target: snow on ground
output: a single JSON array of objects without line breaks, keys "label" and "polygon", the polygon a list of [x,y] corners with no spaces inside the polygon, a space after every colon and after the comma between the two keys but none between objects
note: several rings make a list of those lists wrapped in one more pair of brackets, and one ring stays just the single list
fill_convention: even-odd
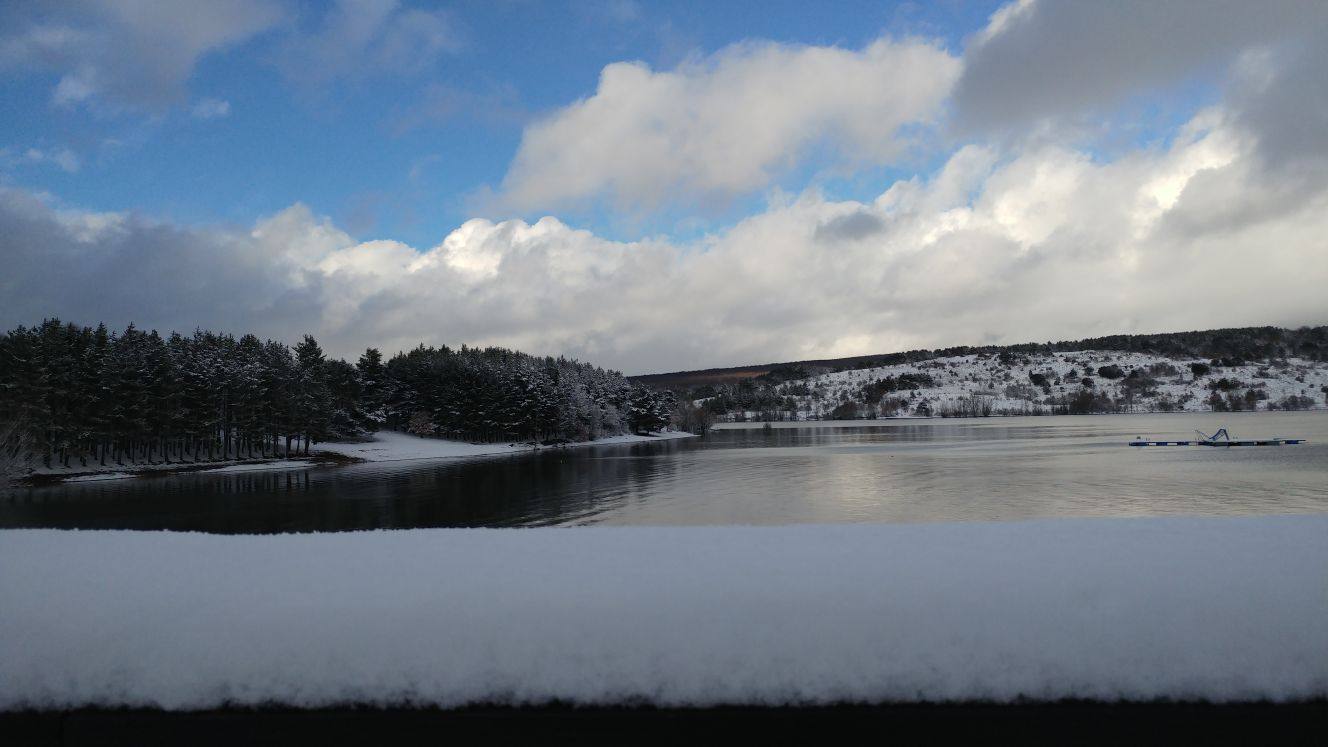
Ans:
[{"label": "snow on ground", "polygon": [[681,705],[1091,698],[1118,699],[1296,700],[1328,696],[1328,515],[1221,519],[1050,520],[1023,523],[690,528],[460,529],[266,536],[224,536],[184,533],[22,530],[0,531],[0,709],[127,705],[184,709],[269,704],[297,706],[570,702]]},{"label": "snow on ground", "polygon": [[1182,411],[1208,411],[1209,384],[1223,378],[1239,380],[1243,385],[1236,394],[1243,394],[1250,386],[1261,390],[1269,397],[1258,405],[1263,410],[1293,394],[1313,399],[1316,409],[1323,409],[1328,385],[1328,364],[1297,358],[1287,359],[1285,368],[1261,364],[1214,368],[1207,375],[1195,376],[1188,367],[1192,363],[1209,364],[1208,359],[1176,359],[1141,353],[1090,350],[1019,356],[1007,366],[995,356],[966,355],[939,358],[913,363],[828,373],[790,383],[794,385],[804,384],[819,396],[796,396],[800,418],[823,418],[846,396],[859,402],[862,386],[881,378],[920,373],[932,376],[935,386],[886,394],[906,399],[910,409],[925,397],[937,413],[945,403],[954,403],[974,395],[989,397],[995,413],[1016,413],[1034,408],[1049,396],[1031,384],[1029,373],[1044,373],[1053,382],[1051,396],[1070,396],[1080,389],[1080,380],[1086,376],[1094,379],[1096,389],[1118,399],[1122,396],[1121,381],[1102,378],[1096,372],[1101,366],[1116,365],[1126,372],[1135,369],[1148,370],[1152,366],[1171,366],[1177,373],[1153,375],[1157,382],[1155,395],[1138,397],[1135,411],[1156,411],[1158,398],[1166,395]]},{"label": "snow on ground", "polygon": [[[507,454],[544,448],[526,445],[502,443],[481,444],[422,437],[392,431],[379,431],[373,435],[373,441],[361,443],[317,443],[310,448],[311,453],[329,452],[371,461],[396,461]],[[123,465],[99,465],[94,463],[84,466],[76,462],[67,467],[57,466],[50,468],[40,467],[31,471],[33,475],[63,477],[64,482],[94,481],[133,478],[146,473],[176,471],[195,467],[195,462],[132,465],[132,471],[126,471]],[[216,462],[217,467],[199,470],[211,474],[306,468],[317,463],[306,459],[274,459],[265,461]],[[690,432],[666,431],[647,435],[619,435],[588,442],[568,443],[564,447],[634,443],[693,437]]]},{"label": "snow on ground", "polygon": [[669,440],[696,437],[692,433],[684,431],[660,431],[644,435],[626,434],[602,438],[592,442],[579,442],[568,445],[573,446],[586,446],[610,444],[625,444],[645,442],[660,440]]},{"label": "snow on ground", "polygon": [[204,470],[201,471],[210,474],[221,473],[230,473],[288,469],[300,469],[315,466],[315,462],[308,460],[276,460],[267,462],[239,464]]},{"label": "snow on ground", "polygon": [[110,480],[114,480],[135,477],[135,474],[123,472],[104,472],[100,473],[84,474],[66,478],[63,482],[86,482]]},{"label": "snow on ground", "polygon": [[[374,462],[431,459],[502,454],[536,450],[535,446],[506,443],[482,443],[478,444],[434,438],[425,438],[394,431],[380,431],[374,434],[374,441],[366,443],[327,443],[315,444],[311,449],[316,452],[330,452]],[[602,438],[594,441],[570,443],[565,446],[581,446],[645,442],[666,439],[690,437],[694,434],[675,431],[667,431],[646,436],[636,435],[624,435]]]}]

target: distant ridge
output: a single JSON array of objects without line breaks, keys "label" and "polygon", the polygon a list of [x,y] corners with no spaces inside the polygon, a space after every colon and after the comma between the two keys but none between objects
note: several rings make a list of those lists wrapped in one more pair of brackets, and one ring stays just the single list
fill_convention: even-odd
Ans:
[{"label": "distant ridge", "polygon": [[[832,371],[901,364],[941,357],[981,354],[996,355],[1003,353],[1022,354],[1095,350],[1127,351],[1174,357],[1200,357],[1235,363],[1268,358],[1294,356],[1317,361],[1328,360],[1328,324],[1294,329],[1271,326],[1234,328],[1150,334],[1123,334],[1069,341],[1004,345],[962,346],[931,350],[921,349],[900,352],[829,359],[818,359],[638,375],[629,379],[660,388],[693,387],[709,384],[730,383],[774,374],[779,378],[794,378]],[[802,376],[779,376],[782,372],[800,368]]]}]

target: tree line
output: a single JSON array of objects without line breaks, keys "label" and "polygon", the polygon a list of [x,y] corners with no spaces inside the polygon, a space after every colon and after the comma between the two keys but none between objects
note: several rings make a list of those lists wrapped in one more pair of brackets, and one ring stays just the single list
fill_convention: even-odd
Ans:
[{"label": "tree line", "polygon": [[[1328,361],[1328,324],[1293,329],[1267,326],[1149,334],[1118,335],[1067,341],[1002,345],[960,346],[935,349],[918,349],[893,353],[733,368],[723,368],[644,375],[633,378],[661,388],[694,389],[709,385],[731,384],[738,380],[752,380],[760,384],[774,385],[828,373],[916,363],[941,358],[971,355],[997,356],[1004,364],[1023,356],[1087,350],[1135,352],[1170,358],[1200,358],[1212,360],[1214,366],[1233,367],[1261,360],[1297,357],[1312,361]],[[762,369],[766,372],[744,376],[742,371]]]},{"label": "tree line", "polygon": [[132,325],[119,333],[50,319],[32,327],[19,327],[0,336],[0,440],[5,458],[37,460],[46,467],[97,464],[188,463],[307,454],[312,443],[360,439],[381,428],[473,441],[580,441],[629,432],[658,431],[668,424],[675,405],[672,394],[633,384],[620,374],[567,358],[537,357],[501,348],[418,347],[385,360],[379,350],[369,347],[354,364],[326,356],[317,341],[307,334],[295,347],[277,341],[197,330],[191,335],[141,330]]}]

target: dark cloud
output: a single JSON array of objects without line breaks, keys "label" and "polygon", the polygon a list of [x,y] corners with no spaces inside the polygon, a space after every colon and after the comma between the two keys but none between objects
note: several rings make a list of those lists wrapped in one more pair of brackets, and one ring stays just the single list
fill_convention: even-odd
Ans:
[{"label": "dark cloud", "polygon": [[297,287],[273,269],[271,254],[244,233],[221,230],[191,230],[129,216],[61,213],[22,191],[0,191],[0,322],[7,328],[55,317],[79,323],[103,321],[121,327],[133,321],[143,328],[189,331],[196,325],[235,331],[251,331],[284,336],[290,329],[316,329],[320,310],[317,300],[318,278]]},{"label": "dark cloud", "polygon": [[830,219],[818,225],[815,230],[814,236],[817,241],[833,243],[841,241],[850,241],[859,240],[881,232],[885,230],[885,224],[881,217],[864,209]]},{"label": "dark cloud", "polygon": [[997,14],[990,29],[974,39],[965,54],[965,66],[954,92],[955,125],[964,134],[1001,130],[1017,132],[1041,120],[1101,112],[1133,97],[1201,73],[1223,70],[1243,50],[1302,37],[1328,18],[1328,3],[1299,0],[1174,0],[1062,1],[1036,0],[1030,3],[1012,3]]},{"label": "dark cloud", "polygon": [[1269,168],[1304,172],[1308,170],[1323,171],[1328,165],[1328,21],[1298,42],[1254,58],[1247,63],[1251,69],[1238,79],[1230,99],[1230,107],[1237,122],[1257,138],[1259,150]]}]

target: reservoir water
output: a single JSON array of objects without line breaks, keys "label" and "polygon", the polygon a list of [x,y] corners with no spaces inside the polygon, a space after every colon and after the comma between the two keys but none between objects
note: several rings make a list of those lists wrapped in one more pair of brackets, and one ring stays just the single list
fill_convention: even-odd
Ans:
[{"label": "reservoir water", "polygon": [[[374,463],[228,474],[186,474],[12,489],[0,499],[0,527],[110,528],[255,533],[461,526],[794,524],[799,523],[981,521],[1058,517],[1328,513],[1328,412],[953,419],[793,423],[718,429],[701,438],[559,450],[503,457]],[[1128,447],[1130,438],[1189,438],[1197,428],[1209,433],[1225,425],[1236,437],[1305,437],[1309,444],[1273,447]]]}]

